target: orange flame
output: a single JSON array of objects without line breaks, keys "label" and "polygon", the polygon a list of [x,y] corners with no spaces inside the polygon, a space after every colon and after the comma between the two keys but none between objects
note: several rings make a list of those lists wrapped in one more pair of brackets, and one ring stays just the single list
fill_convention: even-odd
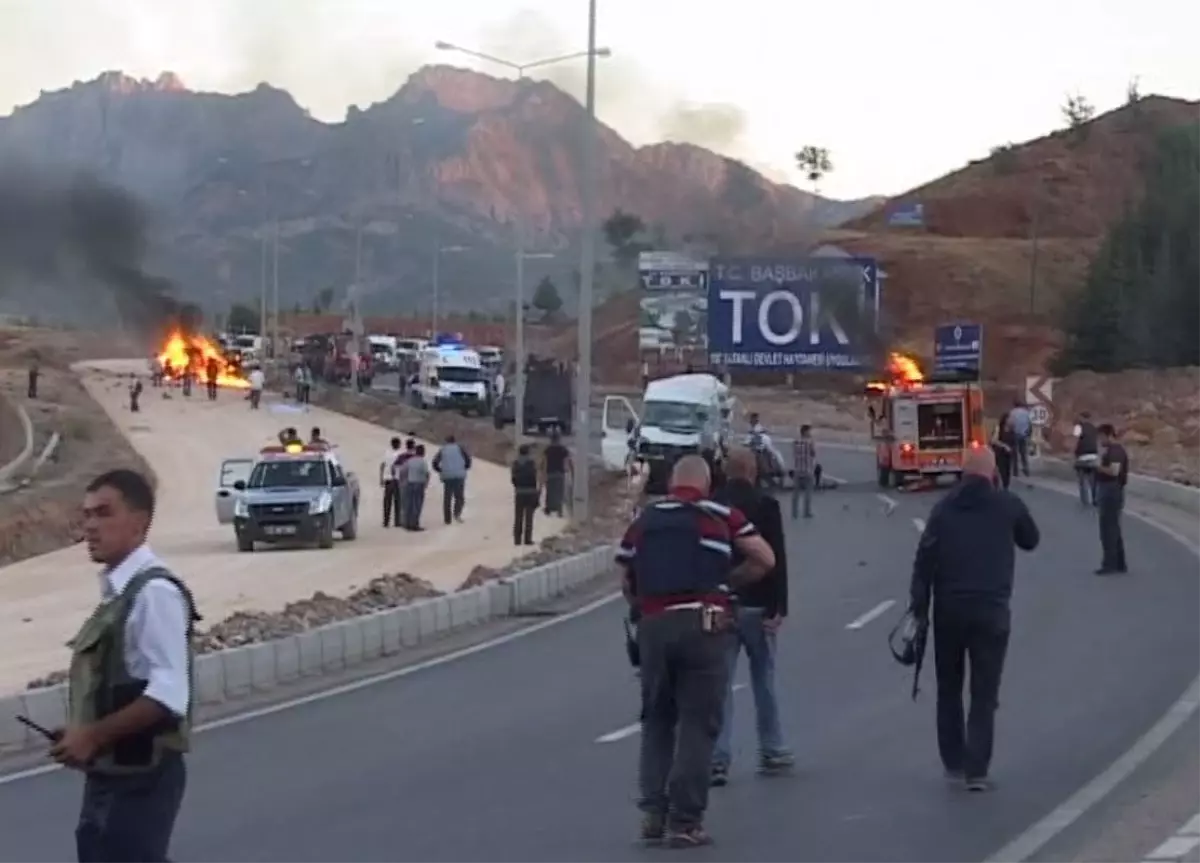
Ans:
[{"label": "orange flame", "polygon": [[175,330],[169,335],[157,357],[160,364],[165,368],[169,363],[172,378],[180,378],[190,362],[192,372],[200,382],[205,381],[207,365],[210,359],[217,361],[217,382],[219,386],[231,388],[247,388],[250,384],[232,369],[219,347],[202,335],[185,336],[181,331]]},{"label": "orange flame", "polygon": [[890,352],[885,369],[887,377],[886,381],[881,380],[871,381],[867,383],[865,388],[868,393],[886,393],[894,386],[904,387],[919,386],[925,379],[923,372],[915,359],[899,352]]},{"label": "orange flame", "polygon": [[919,365],[915,359],[902,353],[894,352],[889,354],[886,370],[890,378],[895,382],[911,384],[923,382],[925,377]]}]

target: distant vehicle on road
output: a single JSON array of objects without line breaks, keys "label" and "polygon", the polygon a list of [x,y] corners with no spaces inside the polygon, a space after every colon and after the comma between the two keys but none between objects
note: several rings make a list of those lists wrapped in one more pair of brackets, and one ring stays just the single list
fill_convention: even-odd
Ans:
[{"label": "distant vehicle on road", "polygon": [[480,416],[486,416],[488,409],[488,384],[478,353],[456,340],[442,339],[424,349],[420,354],[416,384],[410,389],[410,398],[416,406],[425,409],[457,409],[465,414],[473,412]]},{"label": "distant vehicle on road", "polygon": [[[524,405],[524,432],[536,431],[545,434],[555,427],[564,435],[571,435],[574,406],[574,389],[571,372],[556,361],[529,355],[526,367],[526,385]],[[493,423],[498,429],[514,422],[515,398],[510,388],[509,392],[496,401],[493,411]]]},{"label": "distant vehicle on road", "polygon": [[344,540],[356,539],[360,491],[359,481],[354,473],[344,468],[330,445],[294,445],[267,446],[254,459],[240,458],[227,459],[221,464],[215,499],[218,523],[233,525],[239,552],[254,552],[256,543],[305,542],[326,549],[333,547],[335,533],[340,532]]}]

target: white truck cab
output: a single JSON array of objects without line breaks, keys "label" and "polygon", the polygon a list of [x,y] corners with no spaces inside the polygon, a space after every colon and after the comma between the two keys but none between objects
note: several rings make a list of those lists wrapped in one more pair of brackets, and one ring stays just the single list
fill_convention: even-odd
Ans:
[{"label": "white truck cab", "polygon": [[648,384],[643,395],[640,415],[624,396],[606,396],[602,418],[602,456],[606,469],[626,472],[633,462],[642,462],[648,469],[646,492],[653,494],[664,493],[671,468],[680,456],[712,448],[720,460],[729,439],[734,402],[726,384],[711,374],[685,374],[653,381]]},{"label": "white truck cab", "polygon": [[423,349],[419,355],[418,378],[411,397],[418,407],[429,409],[450,408],[476,412],[480,416],[486,415],[488,408],[488,389],[490,384],[478,353],[456,340],[438,340]]}]

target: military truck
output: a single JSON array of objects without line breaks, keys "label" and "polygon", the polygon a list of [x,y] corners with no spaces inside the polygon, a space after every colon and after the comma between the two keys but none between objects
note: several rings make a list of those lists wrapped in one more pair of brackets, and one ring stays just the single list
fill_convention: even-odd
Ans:
[{"label": "military truck", "polygon": [[361,487],[356,475],[341,464],[334,448],[326,444],[296,444],[265,446],[254,459],[234,458],[222,462],[215,498],[218,523],[233,525],[239,552],[253,552],[257,543],[309,543],[325,550],[333,546],[335,532],[347,541],[356,539]]},{"label": "military truck", "polygon": [[[553,359],[541,358],[531,354],[527,357],[523,431],[527,433],[536,432],[545,434],[556,428],[564,435],[571,435],[574,404],[574,381],[570,370],[563,364]],[[509,382],[509,392],[497,400],[493,408],[493,421],[495,428],[500,429],[515,421],[515,397],[512,391],[516,384],[515,380]]]}]

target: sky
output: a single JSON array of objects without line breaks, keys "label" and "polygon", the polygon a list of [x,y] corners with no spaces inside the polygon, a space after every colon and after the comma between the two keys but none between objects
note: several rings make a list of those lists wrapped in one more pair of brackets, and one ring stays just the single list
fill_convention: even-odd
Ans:
[{"label": "sky", "polygon": [[[745,161],[777,180],[809,185],[794,165],[794,152],[809,144],[828,148],[835,170],[819,184],[821,194],[841,198],[900,193],[987,155],[992,147],[1036,137],[1063,125],[1060,108],[1068,94],[1083,94],[1100,112],[1120,105],[1134,77],[1141,92],[1200,99],[1200,63],[1195,52],[1200,3],[1163,0],[1005,0],[1003,4],[954,0],[847,0],[822,4],[762,0],[706,4],[695,0],[599,0],[598,43],[613,54],[597,63],[598,116],[637,145],[667,139],[691,141]],[[438,61],[506,75],[504,68],[433,48],[439,39],[521,63],[586,48],[587,0],[33,0],[0,0],[0,114],[50,91],[113,69],[149,79],[170,69],[191,89],[242,92],[265,80],[288,91],[317,118],[340,120],[350,105],[365,106],[391,96],[413,70]],[[576,59],[539,75],[582,97],[584,61]]]}]

